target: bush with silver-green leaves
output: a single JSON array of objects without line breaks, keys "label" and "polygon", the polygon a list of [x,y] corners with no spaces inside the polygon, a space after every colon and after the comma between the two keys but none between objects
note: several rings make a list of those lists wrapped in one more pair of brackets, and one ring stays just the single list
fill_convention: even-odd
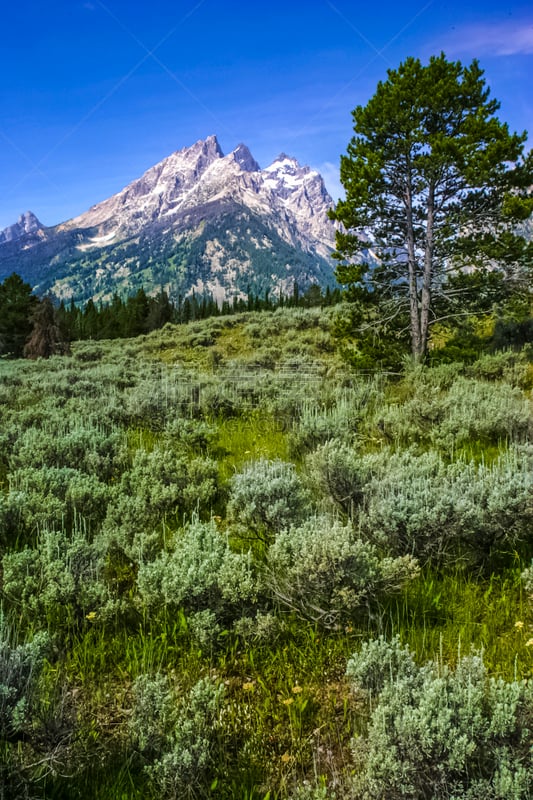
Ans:
[{"label": "bush with silver-green leaves", "polygon": [[293,464],[278,460],[259,459],[248,463],[230,481],[227,515],[229,520],[243,539],[255,539],[267,544],[279,532],[304,520],[311,508],[311,498]]},{"label": "bush with silver-green leaves", "polygon": [[342,440],[332,439],[319,446],[306,458],[305,467],[306,479],[315,496],[323,499],[327,505],[354,519],[365,496],[364,489],[370,477],[369,471],[364,458],[359,455],[354,448]]},{"label": "bush with silver-green leaves", "polygon": [[19,615],[39,627],[44,626],[49,622],[59,627],[63,624],[82,621],[87,614],[104,615],[113,611],[114,605],[105,577],[105,554],[96,543],[90,541],[82,527],[74,527],[72,531],[44,529],[39,533],[35,547],[7,553],[2,558],[2,593]]},{"label": "bush with silver-green leaves", "polygon": [[532,431],[531,412],[531,403],[519,388],[503,383],[492,383],[459,376],[445,389],[434,381],[432,373],[421,371],[415,380],[411,396],[402,402],[379,409],[375,416],[375,422],[387,441],[406,446],[420,445],[433,447],[449,454],[471,442],[496,445],[502,442],[526,442]]},{"label": "bush with silver-green leaves", "polygon": [[302,391],[300,396],[303,401],[299,415],[289,435],[289,443],[291,451],[295,456],[302,456],[320,445],[332,440],[342,441],[347,445],[353,444],[360,433],[361,424],[364,418],[369,415],[374,407],[379,406],[383,403],[383,391],[379,377],[368,380],[362,378],[353,381],[349,387],[340,389],[336,386],[334,391],[328,390],[327,385],[321,388],[319,397]]},{"label": "bush with silver-green leaves", "polygon": [[349,444],[354,440],[357,430],[360,415],[360,411],[357,406],[352,392],[339,397],[333,406],[329,407],[320,406],[313,402],[304,403],[298,419],[291,432],[289,439],[291,453],[295,456],[300,456],[312,450],[319,445],[333,438],[341,439]]},{"label": "bush with silver-green leaves", "polygon": [[208,796],[210,783],[215,770],[217,739],[221,707],[224,695],[224,687],[204,678],[199,680],[189,691],[180,697],[167,677],[158,674],[153,677],[141,674],[134,684],[134,703],[130,726],[131,737],[145,760],[144,769],[155,796],[167,800]]},{"label": "bush with silver-green leaves", "polygon": [[385,596],[401,590],[404,585],[415,578],[419,571],[416,560],[407,555],[394,558],[381,556],[371,543],[362,541],[351,526],[325,516],[308,519],[305,523],[282,531],[268,549],[265,572],[265,581],[269,590],[282,606],[292,610],[304,618],[315,621],[327,628],[335,628],[342,622],[348,622],[361,608],[371,612]]},{"label": "bush with silver-green leaves", "polygon": [[52,425],[48,428],[31,427],[24,431],[14,444],[9,460],[11,470],[30,467],[37,468],[44,466],[60,468],[67,467],[98,476],[102,480],[107,481],[121,471],[126,463],[126,451],[124,432],[117,430],[107,431],[102,428],[73,423],[73,424]]},{"label": "bush with silver-green leaves", "polygon": [[[213,633],[217,633],[216,620],[231,621],[241,616],[244,610],[254,602],[257,590],[257,583],[249,554],[236,553],[231,550],[226,535],[218,530],[214,521],[204,522],[195,519],[184,531],[176,533],[170,546],[152,561],[143,562],[139,568],[137,582],[141,602],[154,612],[163,607],[174,614],[178,608],[184,608],[187,614],[194,615],[204,612],[204,627],[209,621],[205,616],[205,612],[214,612],[216,619],[211,619]],[[197,617],[197,624],[201,625],[202,617]]]},{"label": "bush with silver-green leaves", "polygon": [[496,800],[529,800],[533,778],[533,753],[531,749],[531,732],[533,728],[533,686],[527,681],[508,682],[488,675],[481,653],[460,657],[454,669],[439,661],[430,661],[421,666],[416,665],[410,652],[396,638],[387,644],[383,639],[366,643],[348,662],[347,673],[355,691],[368,694],[370,706],[368,732],[354,740],[355,773],[352,798],[359,800],[419,800],[426,797],[435,800],[480,800],[487,797]]},{"label": "bush with silver-green leaves", "polygon": [[109,487],[93,474],[88,474],[69,467],[57,467],[43,466],[39,468],[29,467],[15,470],[8,475],[9,489],[6,502],[10,510],[11,527],[17,527],[13,534],[34,533],[44,527],[67,525],[73,524],[75,518],[81,516],[87,523],[96,524],[104,518],[110,493]]},{"label": "bush with silver-green leaves", "polygon": [[38,696],[37,685],[47,652],[50,646],[50,640],[47,634],[42,632],[37,634],[28,642],[18,642],[14,629],[9,626],[2,613],[0,613],[0,739],[15,741],[23,736],[31,724]]},{"label": "bush with silver-green leaves", "polygon": [[177,453],[172,450],[156,447],[150,452],[140,449],[136,451],[131,469],[124,472],[108,506],[100,537],[102,544],[110,553],[119,552],[136,563],[155,558],[163,543],[165,526],[176,528],[193,513],[209,512],[218,492],[218,475],[216,462],[206,456],[191,456],[186,453]]},{"label": "bush with silver-green leaves", "polygon": [[436,451],[419,452],[411,450],[396,451],[387,447],[376,453],[358,454],[356,450],[339,441],[331,441],[318,448],[306,459],[306,477],[316,496],[350,517],[363,538],[373,542],[382,549],[396,555],[412,554],[424,562],[442,563],[450,559],[472,564],[483,562],[499,552],[521,546],[529,541],[533,516],[533,452],[528,445],[516,446],[505,451],[490,465],[461,459],[450,462]]},{"label": "bush with silver-green leaves", "polygon": [[413,554],[423,562],[443,563],[452,559],[472,564],[486,561],[499,552],[517,547],[530,540],[533,520],[533,451],[529,446],[523,446],[504,451],[496,461],[489,465],[461,460],[449,463],[436,453],[431,451],[420,455],[408,450],[397,452],[387,450],[361,457],[362,471],[370,476],[363,488],[364,499],[358,515],[358,525],[362,536],[395,554]]},{"label": "bush with silver-green leaves", "polygon": [[141,449],[136,451],[131,469],[123,473],[120,488],[125,495],[140,497],[145,505],[162,517],[177,511],[190,512],[198,508],[202,510],[208,509],[216,494],[218,477],[216,461],[202,456],[191,456],[185,452],[177,453],[169,448],[156,447],[150,452]]}]

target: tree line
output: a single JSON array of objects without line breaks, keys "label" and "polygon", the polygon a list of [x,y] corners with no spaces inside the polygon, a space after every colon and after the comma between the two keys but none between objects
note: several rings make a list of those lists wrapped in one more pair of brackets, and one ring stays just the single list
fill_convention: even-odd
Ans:
[{"label": "tree line", "polygon": [[154,296],[148,296],[143,288],[125,299],[115,294],[110,303],[96,303],[90,299],[83,307],[72,302],[68,305],[61,303],[57,310],[59,324],[71,340],[128,338],[144,334],[163,327],[167,323],[182,324],[217,316],[224,316],[249,311],[272,311],[279,307],[308,307],[322,305],[334,305],[341,300],[342,290],[338,288],[332,290],[328,287],[324,292],[315,283],[301,293],[296,282],[291,294],[286,296],[281,293],[275,296],[267,290],[263,296],[249,292],[246,299],[235,297],[232,301],[224,300],[220,306],[210,294],[179,296],[174,302],[163,289]]},{"label": "tree line", "polygon": [[36,358],[69,353],[69,343],[76,340],[129,338],[148,333],[162,327],[167,323],[180,324],[215,316],[226,315],[249,311],[272,311],[279,307],[307,307],[337,304],[343,295],[340,288],[322,290],[316,283],[301,292],[296,282],[290,295],[285,296],[280,292],[276,297],[268,291],[262,296],[249,292],[246,299],[235,297],[231,302],[226,300],[219,306],[211,295],[197,296],[194,292],[188,297],[179,296],[176,302],[170,299],[166,291],[161,290],[154,296],[148,296],[143,288],[125,299],[115,294],[110,303],[96,303],[91,299],[83,306],[74,302],[54,304],[50,297],[38,298],[32,292],[32,287],[15,272],[0,284],[0,357],[18,358],[23,357]]},{"label": "tree line", "polygon": [[0,357],[18,358],[23,357],[35,359],[41,357],[46,358],[56,354],[66,354],[70,351],[69,340],[62,329],[54,306],[49,296],[40,299],[32,294],[32,287],[14,272],[0,284]]}]

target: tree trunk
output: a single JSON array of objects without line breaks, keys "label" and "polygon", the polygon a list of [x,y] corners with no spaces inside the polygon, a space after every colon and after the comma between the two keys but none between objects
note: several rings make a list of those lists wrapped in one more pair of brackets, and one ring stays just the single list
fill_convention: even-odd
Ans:
[{"label": "tree trunk", "polygon": [[405,194],[406,216],[407,224],[406,241],[408,264],[409,296],[411,339],[412,354],[415,361],[420,361],[422,354],[422,344],[418,302],[416,259],[412,201],[412,191],[409,179]]},{"label": "tree trunk", "polygon": [[432,180],[429,187],[427,206],[426,241],[424,260],[424,267],[421,304],[420,323],[420,338],[421,350],[420,355],[422,359],[426,356],[428,343],[429,319],[431,304],[431,286],[433,271],[434,233],[435,209],[435,185]]}]

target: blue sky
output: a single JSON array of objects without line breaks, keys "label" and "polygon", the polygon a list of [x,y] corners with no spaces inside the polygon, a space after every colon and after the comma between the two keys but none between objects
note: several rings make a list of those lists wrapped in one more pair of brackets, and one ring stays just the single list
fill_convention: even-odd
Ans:
[{"label": "blue sky", "polygon": [[146,3],[123,0],[30,0],[3,3],[0,57],[0,229],[14,222],[21,212],[30,209],[47,225],[55,225],[113,194],[163,157],[215,132],[225,153],[241,142],[246,143],[261,166],[267,166],[282,150],[321,171],[335,200],[339,197],[338,164],[352,134],[351,110],[370,99],[380,78],[411,54],[424,60],[441,51],[465,64],[478,57],[492,93],[502,103],[499,115],[513,130],[533,132],[533,6],[531,2],[411,0],[378,3],[343,0],[310,0],[298,3],[276,0],[259,4],[213,0],[152,0]]}]

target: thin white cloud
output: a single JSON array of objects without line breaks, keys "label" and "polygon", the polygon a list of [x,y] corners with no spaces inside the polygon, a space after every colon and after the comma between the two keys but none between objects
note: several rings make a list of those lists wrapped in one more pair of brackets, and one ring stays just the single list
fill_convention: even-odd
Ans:
[{"label": "thin white cloud", "polygon": [[509,56],[533,54],[533,20],[522,21],[510,20],[500,22],[475,24],[456,28],[445,37],[443,49],[449,54],[469,53],[475,55]]}]

